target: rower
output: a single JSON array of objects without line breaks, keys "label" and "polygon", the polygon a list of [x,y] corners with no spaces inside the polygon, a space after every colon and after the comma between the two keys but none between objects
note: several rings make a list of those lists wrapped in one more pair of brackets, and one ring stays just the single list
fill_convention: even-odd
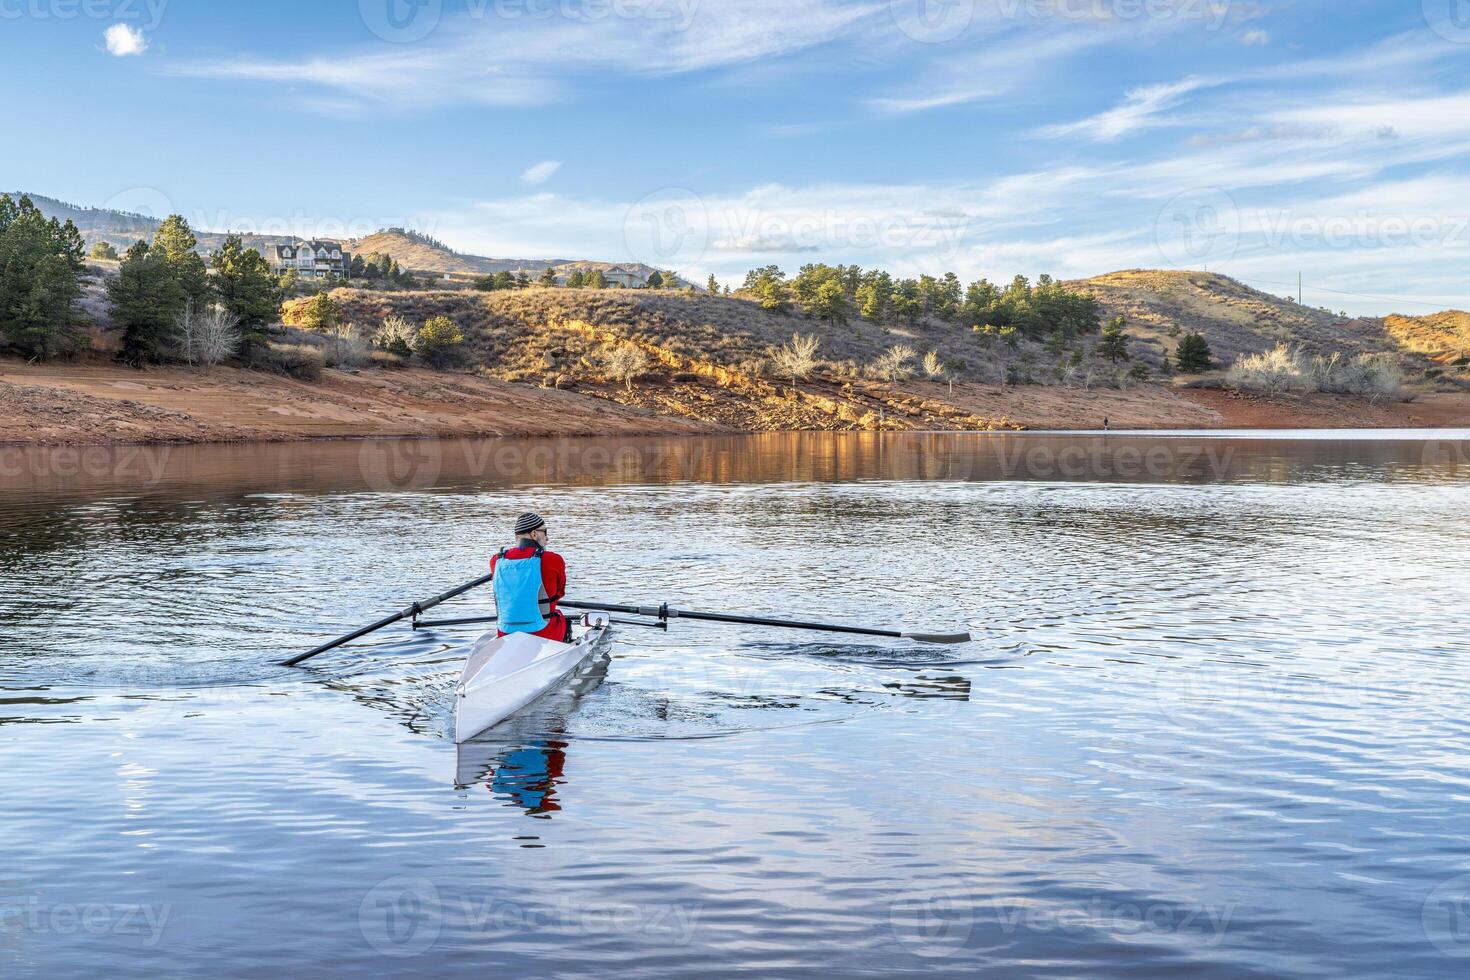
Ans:
[{"label": "rower", "polygon": [[562,642],[571,642],[572,624],[555,606],[566,595],[566,572],[564,559],[556,553],[546,550],[549,538],[545,521],[536,513],[525,513],[518,518],[514,527],[517,544],[492,556],[490,564],[497,607],[499,634],[526,633]]}]

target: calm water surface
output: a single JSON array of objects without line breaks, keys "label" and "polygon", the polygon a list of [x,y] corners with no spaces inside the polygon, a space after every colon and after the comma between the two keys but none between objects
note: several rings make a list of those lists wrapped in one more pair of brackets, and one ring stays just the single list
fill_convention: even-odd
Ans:
[{"label": "calm water surface", "polygon": [[[790,435],[674,440],[399,443],[102,450],[0,450],[0,772],[5,852],[0,874],[0,976],[482,976],[879,976],[914,971],[1022,976],[1463,976],[1470,968],[1470,432],[1240,435]],[[624,628],[611,658],[475,744],[455,750],[451,684],[475,628],[385,631],[291,671],[276,660],[477,575],[519,511],[545,514],[580,597],[973,631],[975,643],[955,648],[679,623],[667,633]],[[474,592],[437,612],[484,613],[490,598]]]}]

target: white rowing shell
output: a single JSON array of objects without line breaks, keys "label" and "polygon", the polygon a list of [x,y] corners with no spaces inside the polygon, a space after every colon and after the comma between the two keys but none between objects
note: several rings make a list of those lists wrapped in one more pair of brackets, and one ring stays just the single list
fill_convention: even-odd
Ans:
[{"label": "white rowing shell", "polygon": [[522,633],[499,637],[494,632],[483,636],[475,643],[456,688],[456,742],[464,742],[487,730],[557,686],[590,657],[610,648],[612,629],[604,617],[590,617],[590,628],[570,645]]}]

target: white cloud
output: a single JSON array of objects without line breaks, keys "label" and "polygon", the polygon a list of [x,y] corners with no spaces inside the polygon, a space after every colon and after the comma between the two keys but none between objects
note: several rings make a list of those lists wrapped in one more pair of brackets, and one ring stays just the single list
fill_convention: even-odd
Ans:
[{"label": "white cloud", "polygon": [[1102,31],[1070,30],[1044,37],[1022,32],[1015,33],[1005,40],[988,40],[978,51],[939,60],[913,85],[902,93],[869,99],[869,107],[882,113],[905,114],[974,103],[1027,87],[1039,76],[1053,71],[1071,55],[1108,41],[1108,36]]},{"label": "white cloud", "polygon": [[563,161],[547,160],[536,164],[526,169],[520,176],[521,182],[532,185],[539,185],[544,183],[552,177],[563,165]]},{"label": "white cloud", "polygon": [[147,50],[148,42],[141,29],[122,23],[117,23],[107,28],[104,35],[107,51],[117,57],[122,57],[142,54]]},{"label": "white cloud", "polygon": [[1249,30],[1244,33],[1241,38],[1242,43],[1251,46],[1261,46],[1268,45],[1272,39],[1270,35],[1267,31],[1261,30]]},{"label": "white cloud", "polygon": [[748,64],[804,50],[837,39],[855,37],[888,12],[886,3],[840,3],[835,0],[706,0],[693,4],[653,4],[637,15],[532,18],[499,13],[503,4],[471,4],[471,13],[445,22],[427,39],[402,49],[323,53],[295,61],[251,58],[183,64],[165,69],[173,75],[279,83],[283,80],[333,89],[362,102],[400,108],[470,103],[498,106],[526,106],[556,102],[576,89],[569,82],[595,72],[656,76]]},{"label": "white cloud", "polygon": [[1195,76],[1175,83],[1140,87],[1126,93],[1125,101],[1114,108],[1075,122],[1044,127],[1037,131],[1041,136],[1055,137],[1080,135],[1098,142],[1111,142],[1136,130],[1164,124],[1158,114],[1176,105],[1189,93],[1212,84]]}]

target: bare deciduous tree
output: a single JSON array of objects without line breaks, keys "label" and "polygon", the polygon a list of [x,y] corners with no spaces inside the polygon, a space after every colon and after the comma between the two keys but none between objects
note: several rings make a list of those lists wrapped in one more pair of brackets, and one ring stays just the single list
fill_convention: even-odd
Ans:
[{"label": "bare deciduous tree", "polygon": [[355,324],[343,324],[329,329],[327,333],[328,342],[325,354],[328,366],[342,368],[352,368],[359,367],[369,362],[371,358],[370,346],[364,331]]},{"label": "bare deciduous tree", "polygon": [[416,347],[419,328],[405,317],[394,315],[385,318],[373,337],[373,342],[381,349],[406,357],[410,356]]},{"label": "bare deciduous tree", "polygon": [[793,385],[810,375],[815,369],[817,365],[816,353],[820,345],[820,339],[815,335],[805,335],[794,333],[791,342],[772,353],[772,361],[779,375],[790,378]]},{"label": "bare deciduous tree", "polygon": [[610,379],[624,382],[630,392],[633,388],[633,382],[647,370],[648,356],[643,350],[631,344],[620,344],[603,349],[600,358],[604,375]]},{"label": "bare deciduous tree", "polygon": [[878,378],[894,382],[909,378],[912,373],[908,365],[916,355],[916,351],[910,346],[901,344],[889,348],[873,364],[873,372]]},{"label": "bare deciduous tree", "polygon": [[221,306],[215,304],[198,309],[191,300],[186,305],[178,320],[178,330],[180,354],[187,363],[211,365],[217,364],[238,352],[241,341],[238,318]]}]

